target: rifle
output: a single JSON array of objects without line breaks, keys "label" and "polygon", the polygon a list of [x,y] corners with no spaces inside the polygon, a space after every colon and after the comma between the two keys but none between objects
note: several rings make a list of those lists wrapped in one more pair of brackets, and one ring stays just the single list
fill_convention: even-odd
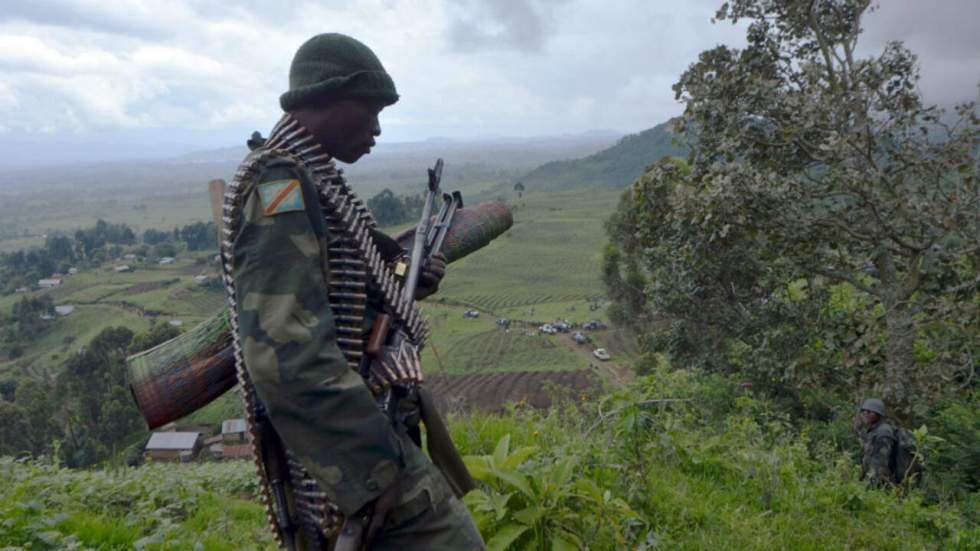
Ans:
[{"label": "rifle", "polygon": [[[420,343],[414,343],[392,312],[393,305],[388,305],[385,312],[379,315],[374,322],[365,350],[370,362],[363,376],[383,385],[384,392],[379,395],[379,405],[394,426],[405,420],[398,417],[398,405],[401,398],[408,396],[422,380],[421,367],[418,358]],[[436,196],[440,193],[440,184],[443,165],[442,159],[438,159],[434,167],[428,170],[427,192],[419,224],[415,233],[411,254],[406,264],[404,257],[395,265],[395,274],[405,280],[401,299],[403,303],[413,300],[422,269],[440,249],[457,210],[463,207],[459,191],[442,195],[443,202],[437,216],[431,216]],[[369,509],[366,514],[353,515],[345,520],[336,544],[335,550],[352,551],[368,546],[380,528],[399,491],[396,487],[385,492]]]},{"label": "rifle", "polygon": [[[419,343],[413,343],[390,310],[390,305],[389,310],[379,315],[375,320],[365,351],[371,361],[364,376],[374,378],[385,390],[380,399],[380,405],[393,424],[398,424],[397,409],[399,400],[410,393],[422,379],[421,367],[418,360]],[[413,301],[422,269],[441,248],[457,210],[463,207],[461,192],[442,193],[442,204],[437,215],[432,218],[432,212],[436,197],[441,193],[440,189],[443,161],[439,158],[432,169],[428,169],[427,191],[420,222],[414,236],[412,251],[407,263],[404,258],[396,264],[395,274],[404,278],[402,302]]]}]

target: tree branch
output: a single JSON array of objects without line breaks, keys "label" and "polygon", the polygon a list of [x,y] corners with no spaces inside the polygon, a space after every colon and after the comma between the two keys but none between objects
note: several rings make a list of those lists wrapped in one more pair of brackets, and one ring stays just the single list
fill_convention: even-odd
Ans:
[{"label": "tree branch", "polygon": [[847,282],[859,289],[874,296],[880,296],[880,291],[862,282],[852,275],[834,270],[822,268],[812,268],[811,270],[813,273],[837,280]]}]

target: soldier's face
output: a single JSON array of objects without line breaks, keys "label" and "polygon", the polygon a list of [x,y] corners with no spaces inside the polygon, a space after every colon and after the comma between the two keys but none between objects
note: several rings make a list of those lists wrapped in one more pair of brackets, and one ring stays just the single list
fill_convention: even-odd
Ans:
[{"label": "soldier's face", "polygon": [[865,425],[870,426],[874,424],[878,421],[879,417],[877,413],[867,410],[862,410],[861,415]]},{"label": "soldier's face", "polygon": [[357,98],[350,98],[298,110],[295,115],[300,121],[313,135],[327,153],[344,163],[354,163],[374,147],[376,138],[381,132],[378,116],[384,107],[384,103],[378,100]]}]

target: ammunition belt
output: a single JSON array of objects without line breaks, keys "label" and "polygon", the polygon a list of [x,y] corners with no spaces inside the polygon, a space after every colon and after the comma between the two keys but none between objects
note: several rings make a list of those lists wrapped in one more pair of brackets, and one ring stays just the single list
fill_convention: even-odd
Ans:
[{"label": "ammunition belt", "polygon": [[[326,227],[332,239],[327,251],[328,300],[334,318],[337,334],[336,340],[350,368],[359,372],[364,353],[364,320],[368,284],[378,289],[392,314],[419,348],[428,336],[428,328],[414,299],[402,296],[402,283],[388,267],[371,235],[374,220],[361,200],[357,198],[328,154],[324,153],[309,132],[287,113],[276,125],[265,144],[248,156],[239,168],[225,195],[223,208],[224,234],[222,249],[224,279],[229,302],[234,354],[253,454],[260,483],[260,492],[271,528],[280,547],[292,541],[297,529],[312,549],[329,549],[329,543],[343,524],[343,515],[302,465],[271,431],[266,412],[257,395],[245,365],[240,338],[233,273],[233,244],[239,230],[246,187],[272,159],[288,159],[307,172],[315,185]],[[275,447],[281,447],[288,478],[271,472],[266,457]],[[374,394],[384,391],[384,381],[365,380]],[[280,484],[288,484],[288,491],[281,488]]]}]

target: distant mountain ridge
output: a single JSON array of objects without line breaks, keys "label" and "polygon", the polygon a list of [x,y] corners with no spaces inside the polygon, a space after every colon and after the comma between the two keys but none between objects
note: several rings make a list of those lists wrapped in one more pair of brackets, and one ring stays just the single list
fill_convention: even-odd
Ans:
[{"label": "distant mountain ridge", "polygon": [[621,138],[615,145],[583,158],[554,161],[544,164],[526,174],[522,181],[528,190],[545,191],[585,187],[596,187],[608,189],[623,188],[630,184],[644,172],[646,167],[665,156],[685,156],[688,152],[688,148],[673,144],[675,136],[671,129],[671,120],[647,130]]}]

